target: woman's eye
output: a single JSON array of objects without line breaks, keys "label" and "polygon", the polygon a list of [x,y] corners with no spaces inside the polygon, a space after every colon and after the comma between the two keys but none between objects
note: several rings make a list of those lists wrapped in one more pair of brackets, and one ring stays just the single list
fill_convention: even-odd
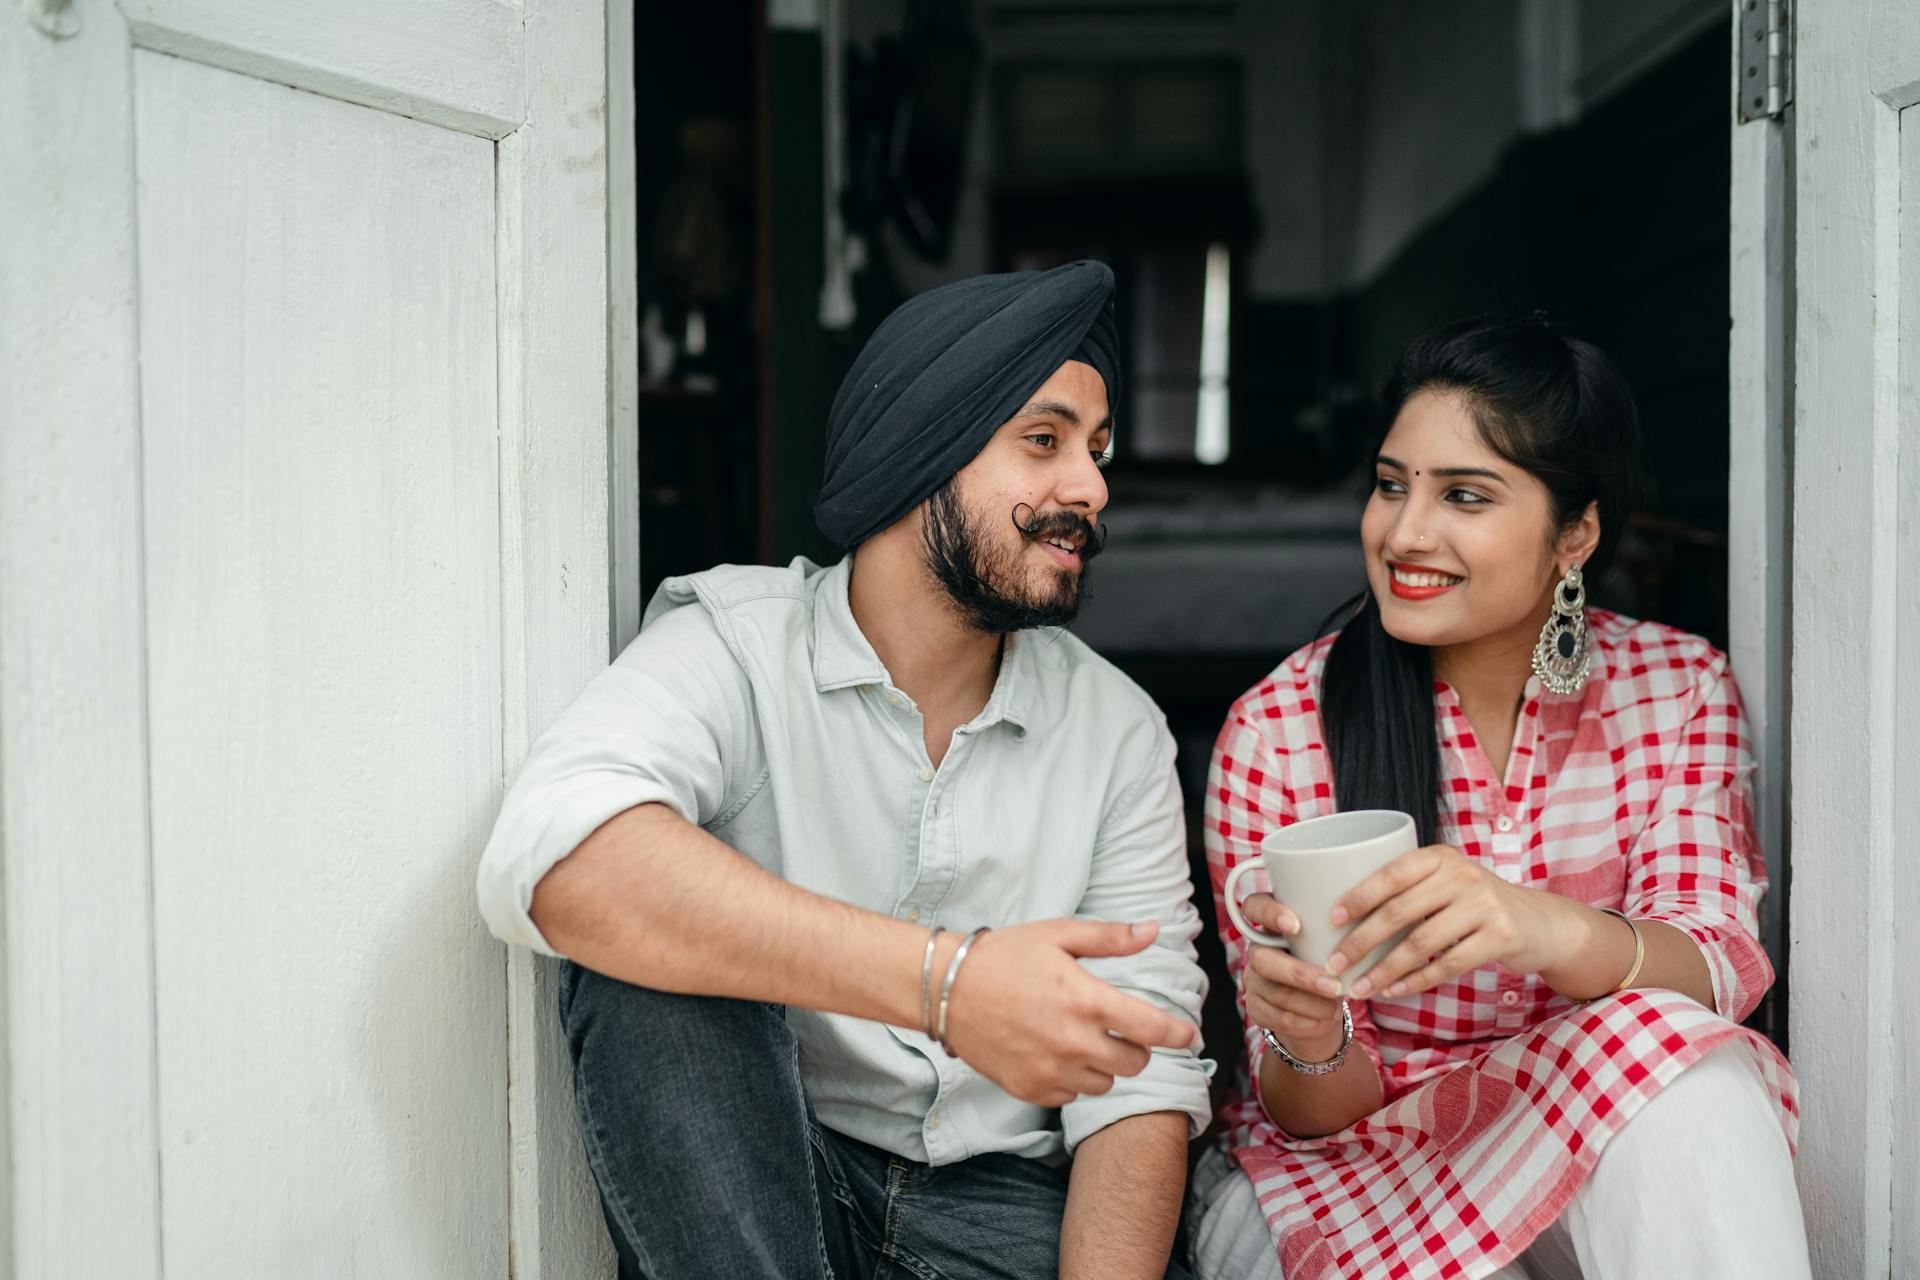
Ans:
[{"label": "woman's eye", "polygon": [[1386,476],[1378,476],[1376,480],[1376,490],[1383,494],[1396,495],[1404,492],[1404,486],[1398,481]]},{"label": "woman's eye", "polygon": [[1460,489],[1449,490],[1448,499],[1457,505],[1470,506],[1490,505],[1490,500],[1484,496],[1470,490]]}]

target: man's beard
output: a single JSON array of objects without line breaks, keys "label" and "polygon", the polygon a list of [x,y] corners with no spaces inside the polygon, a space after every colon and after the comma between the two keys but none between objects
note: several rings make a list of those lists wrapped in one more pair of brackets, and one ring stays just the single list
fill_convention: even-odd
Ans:
[{"label": "man's beard", "polygon": [[[1067,625],[1077,616],[1085,595],[1085,583],[1091,559],[1100,552],[1102,540],[1088,520],[1065,510],[1034,517],[1024,526],[1011,515],[1008,521],[1023,537],[1020,543],[1002,550],[992,531],[979,528],[961,507],[951,478],[928,499],[923,528],[927,566],[945,590],[954,609],[971,628],[989,634],[1004,634],[1038,627]],[[1080,535],[1080,571],[1061,569],[1050,574],[1054,585],[1031,592],[1026,589],[1021,561],[1028,544],[1049,538]]]}]

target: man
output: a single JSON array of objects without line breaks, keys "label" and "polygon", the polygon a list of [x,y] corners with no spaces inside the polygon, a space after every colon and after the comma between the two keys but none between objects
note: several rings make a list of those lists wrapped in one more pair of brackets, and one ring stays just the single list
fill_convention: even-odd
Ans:
[{"label": "man", "polygon": [[1202,993],[1172,742],[1160,713],[1137,687],[1058,626],[1075,616],[1107,493],[1101,474],[1118,377],[1109,269],[1080,262],[1051,272],[981,277],[921,294],[885,320],[850,371],[833,406],[819,526],[852,553],[834,567],[723,567],[663,584],[638,638],[538,742],[505,804],[479,873],[481,906],[498,937],[568,957],[560,995],[585,1143],[625,1278],[915,1276],[1160,1277],[1168,1271],[1191,1137],[1208,1121],[1208,1064],[1194,1053]]}]

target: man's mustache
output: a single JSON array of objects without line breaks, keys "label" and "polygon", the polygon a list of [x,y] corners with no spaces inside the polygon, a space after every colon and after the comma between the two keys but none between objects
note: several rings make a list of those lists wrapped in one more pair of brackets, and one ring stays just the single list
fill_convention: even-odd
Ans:
[{"label": "man's mustache", "polygon": [[1011,519],[1016,530],[1029,540],[1043,540],[1053,538],[1078,538],[1079,554],[1083,565],[1101,553],[1106,543],[1108,530],[1104,524],[1096,525],[1086,518],[1070,511],[1062,510],[1049,513],[1037,513],[1029,504],[1021,503],[1012,508]]}]

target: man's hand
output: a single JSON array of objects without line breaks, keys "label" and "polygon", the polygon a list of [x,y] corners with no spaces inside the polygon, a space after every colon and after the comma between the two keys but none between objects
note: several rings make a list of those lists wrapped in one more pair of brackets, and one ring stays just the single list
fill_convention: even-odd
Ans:
[{"label": "man's hand", "polygon": [[1081,1095],[1105,1094],[1118,1076],[1134,1076],[1148,1065],[1151,1047],[1188,1048],[1198,1043],[1198,1031],[1190,1021],[1123,994],[1083,970],[1077,958],[1133,955],[1152,944],[1158,925],[1052,920],[994,930],[977,939],[957,978],[949,1002],[947,1043],[957,1055],[1016,1098],[1054,1109]]}]

